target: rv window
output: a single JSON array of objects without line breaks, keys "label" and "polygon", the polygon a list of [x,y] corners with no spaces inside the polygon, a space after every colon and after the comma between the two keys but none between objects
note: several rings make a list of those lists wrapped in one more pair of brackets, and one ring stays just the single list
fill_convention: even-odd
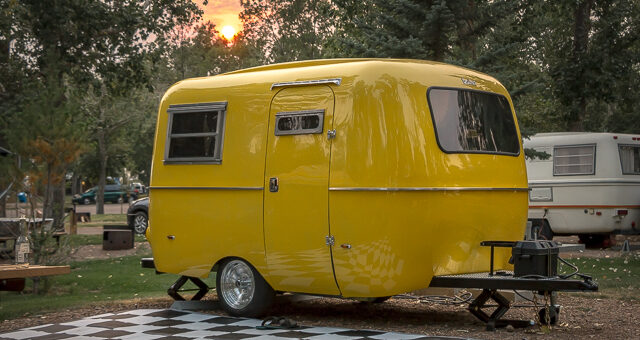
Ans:
[{"label": "rv window", "polygon": [[630,145],[619,145],[619,151],[622,169],[622,173],[625,174],[637,175],[640,174],[640,146]]},{"label": "rv window", "polygon": [[171,105],[168,110],[169,116],[168,136],[165,157],[165,163],[212,163],[219,164],[221,160],[222,144],[226,103],[205,103],[201,104]]},{"label": "rv window", "polygon": [[587,145],[557,146],[554,149],[553,159],[554,175],[591,175],[595,174],[595,144],[591,144]]},{"label": "rv window", "polygon": [[275,131],[275,136],[285,135],[308,134],[322,133],[323,129],[323,124],[324,110],[309,110],[305,111],[285,112],[280,112],[276,114]]},{"label": "rv window", "polygon": [[430,108],[435,127],[438,144],[443,151],[454,153],[484,153],[518,155],[520,150],[520,145],[512,112],[508,100],[503,96],[491,93],[458,89],[430,88],[427,95]]}]

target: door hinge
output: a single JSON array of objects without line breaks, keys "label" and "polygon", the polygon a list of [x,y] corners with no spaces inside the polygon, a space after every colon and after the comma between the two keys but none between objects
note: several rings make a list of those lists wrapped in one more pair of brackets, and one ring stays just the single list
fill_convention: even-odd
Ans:
[{"label": "door hinge", "polygon": [[335,138],[336,136],[336,130],[334,129],[332,130],[328,130],[327,133],[327,139],[329,139],[330,140]]},{"label": "door hinge", "polygon": [[332,236],[325,236],[325,244],[329,246],[333,246],[335,243],[335,238]]}]

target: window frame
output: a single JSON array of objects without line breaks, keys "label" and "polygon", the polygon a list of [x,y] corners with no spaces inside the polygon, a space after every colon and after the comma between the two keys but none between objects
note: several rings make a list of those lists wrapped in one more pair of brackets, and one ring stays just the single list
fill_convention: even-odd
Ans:
[{"label": "window frame", "polygon": [[621,155],[620,153],[621,149],[620,148],[625,146],[630,147],[639,148],[640,150],[640,145],[634,144],[617,144],[618,146],[618,154],[621,167],[621,173],[624,175],[640,175],[640,172],[626,172],[625,173]]},{"label": "window frame", "polygon": [[[312,109],[314,110],[288,111],[277,112],[275,116],[274,123],[274,135],[277,136],[300,135],[311,134],[321,134],[324,129],[324,123],[325,109]],[[310,115],[319,115],[319,123],[318,127],[311,129],[285,130],[279,130],[278,125],[280,119],[285,117],[298,116],[307,116]]]},{"label": "window frame", "polygon": [[[209,102],[207,103],[177,104],[170,105],[167,110],[168,120],[163,164],[222,164],[222,155],[226,122],[227,108],[227,102]],[[181,137],[200,137],[215,136],[214,157],[169,157],[169,153],[171,145],[172,138]],[[210,112],[218,112],[216,132],[182,133],[174,135],[171,133],[175,115],[184,114]]]},{"label": "window frame", "polygon": [[[597,143],[587,143],[585,144],[581,144],[559,145],[553,145],[553,161],[552,165],[553,171],[553,176],[586,176],[595,175],[596,171],[596,161]],[[556,171],[556,150],[559,148],[570,148],[586,147],[591,146],[593,150],[593,154],[592,173],[574,173],[558,174]]]},{"label": "window frame", "polygon": [[[522,144],[518,129],[517,122],[511,103],[505,95],[494,92],[466,88],[439,86],[428,87],[426,94],[426,98],[430,115],[431,116],[433,131],[435,135],[437,145],[441,151],[447,154],[478,154],[501,155],[517,157],[520,156],[522,148]],[[518,143],[518,152],[516,153],[497,151],[493,152],[489,151],[473,150],[462,150],[456,151],[446,150],[440,143],[436,121],[433,108],[429,97],[430,93],[433,89],[438,90],[446,90],[465,91],[493,95],[504,98],[508,103],[516,134],[516,138]]]}]

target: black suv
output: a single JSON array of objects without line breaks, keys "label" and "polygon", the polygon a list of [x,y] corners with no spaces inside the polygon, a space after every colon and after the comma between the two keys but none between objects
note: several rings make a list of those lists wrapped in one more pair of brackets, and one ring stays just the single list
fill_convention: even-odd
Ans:
[{"label": "black suv", "polygon": [[145,197],[132,202],[127,211],[127,215],[128,225],[138,234],[145,234],[146,230],[148,226],[148,215],[149,197]]}]

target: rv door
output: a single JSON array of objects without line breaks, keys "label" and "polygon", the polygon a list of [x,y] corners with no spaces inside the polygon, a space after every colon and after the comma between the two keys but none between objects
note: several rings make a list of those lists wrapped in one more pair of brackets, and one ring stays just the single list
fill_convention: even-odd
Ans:
[{"label": "rv door", "polygon": [[270,281],[276,290],[332,295],[340,295],[334,278],[330,247],[325,243],[329,236],[328,211],[328,184],[331,141],[326,134],[332,129],[334,105],[334,97],[331,89],[326,85],[286,88],[279,91],[271,101],[265,179],[264,210],[264,225],[266,256]]}]

